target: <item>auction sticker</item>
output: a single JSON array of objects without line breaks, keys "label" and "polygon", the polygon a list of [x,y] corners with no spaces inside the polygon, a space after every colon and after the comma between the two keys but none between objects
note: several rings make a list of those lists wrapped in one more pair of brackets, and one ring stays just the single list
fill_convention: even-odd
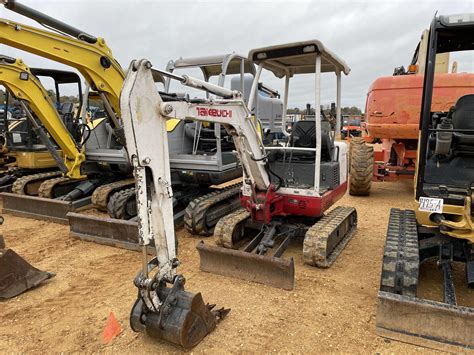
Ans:
[{"label": "auction sticker", "polygon": [[428,212],[438,213],[442,213],[443,211],[443,199],[424,197],[420,197],[419,202],[419,211]]}]

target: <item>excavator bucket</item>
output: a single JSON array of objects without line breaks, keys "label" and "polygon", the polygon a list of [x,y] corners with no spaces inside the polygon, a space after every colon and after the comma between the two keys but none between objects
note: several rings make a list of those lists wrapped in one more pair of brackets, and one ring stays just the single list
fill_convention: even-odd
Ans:
[{"label": "excavator bucket", "polygon": [[221,247],[210,246],[201,241],[197,246],[200,257],[200,268],[202,271],[216,274],[269,285],[275,287],[291,291],[294,287],[295,270],[293,257],[290,260],[278,257],[260,255],[239,250],[229,249]]},{"label": "excavator bucket", "polygon": [[379,291],[376,324],[378,334],[382,336],[400,341],[445,351],[461,352],[467,349],[474,349],[474,308],[456,306],[434,301]]},{"label": "excavator bucket", "polygon": [[26,291],[31,288],[38,286],[42,282],[55,276],[55,274],[37,269],[30,264],[10,248],[0,255],[0,299],[6,299],[14,297]]},{"label": "excavator bucket", "polygon": [[144,298],[139,295],[132,309],[130,319],[130,324],[132,329],[137,332],[143,332],[151,337],[169,342],[175,345],[188,349],[197,345],[205,337],[215,329],[218,321],[223,318],[229,313],[230,309],[225,309],[213,310],[215,305],[205,304],[202,297],[201,292],[196,294],[184,291],[184,282],[176,287],[180,283],[178,275],[178,281],[171,287],[166,287],[160,288],[159,293],[164,301],[159,311],[151,310],[145,305]]}]

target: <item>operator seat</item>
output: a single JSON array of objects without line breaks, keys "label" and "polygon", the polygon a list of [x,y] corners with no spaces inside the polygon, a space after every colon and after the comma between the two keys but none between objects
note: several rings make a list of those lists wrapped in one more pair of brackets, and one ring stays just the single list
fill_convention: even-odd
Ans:
[{"label": "operator seat", "polygon": [[474,153],[474,94],[469,94],[463,96],[459,98],[455,105],[454,109],[453,118],[453,129],[468,129],[473,130],[473,133],[454,132],[453,136],[455,144],[454,149],[458,151],[463,151],[468,150]]},{"label": "operator seat", "polygon": [[[303,120],[295,122],[293,126],[289,141],[290,146],[302,148],[316,148],[316,134],[315,119],[311,120]],[[331,161],[334,144],[330,136],[331,127],[329,121],[321,121],[321,161]],[[309,151],[297,151],[293,152],[293,157],[305,157],[314,159],[315,152]]]}]

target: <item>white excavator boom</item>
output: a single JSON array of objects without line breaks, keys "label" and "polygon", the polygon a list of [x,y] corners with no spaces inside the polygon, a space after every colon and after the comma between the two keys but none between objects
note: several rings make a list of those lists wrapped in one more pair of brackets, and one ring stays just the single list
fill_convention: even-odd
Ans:
[{"label": "white excavator boom", "polygon": [[[270,186],[270,179],[265,166],[266,155],[252,116],[239,92],[226,89],[186,76],[181,76],[153,69],[150,62],[145,60],[131,62],[121,93],[120,103],[129,158],[133,166],[136,180],[138,225],[140,242],[143,246],[143,269],[136,277],[135,284],[139,290],[139,296],[132,310],[131,317],[132,328],[186,347],[192,347],[215,328],[216,319],[220,319],[227,314],[229,310],[222,309],[210,312],[213,306],[205,306],[200,294],[195,295],[184,291],[184,277],[175,273],[179,263],[176,257],[172,194],[166,123],[168,119],[194,120],[222,124],[233,139],[244,173],[244,185],[251,191],[266,191]],[[184,85],[207,91],[224,99],[185,101],[168,95],[166,101],[161,97],[155,85],[155,78],[158,73],[179,81]],[[156,247],[156,258],[147,261],[146,247],[153,239]],[[172,283],[171,289],[165,286]]]}]

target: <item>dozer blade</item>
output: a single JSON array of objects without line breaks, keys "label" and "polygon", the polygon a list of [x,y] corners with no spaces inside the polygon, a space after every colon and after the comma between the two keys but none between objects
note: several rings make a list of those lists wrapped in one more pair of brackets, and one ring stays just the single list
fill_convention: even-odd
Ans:
[{"label": "dozer blade", "polygon": [[210,246],[201,241],[197,246],[200,257],[200,269],[203,271],[269,285],[275,287],[290,290],[294,289],[294,261],[292,257],[290,260],[276,257],[259,255],[252,253],[221,247]]},{"label": "dozer blade", "polygon": [[91,197],[87,197],[71,202],[25,195],[21,195],[12,193],[0,193],[3,200],[3,208],[2,212],[22,217],[38,219],[50,221],[57,223],[68,224],[67,213],[75,211],[91,203]]},{"label": "dozer blade", "polygon": [[[74,238],[82,240],[115,247],[138,251],[142,251],[142,246],[139,246],[137,221],[133,221],[123,220],[106,217],[99,217],[70,212],[67,215],[70,227],[70,235]],[[149,254],[155,253],[153,240],[147,248]]]},{"label": "dozer blade", "polygon": [[8,248],[0,258],[0,299],[6,299],[14,297],[26,291],[31,288],[38,286],[42,282],[56,276],[53,273],[42,271],[34,267],[12,250]]},{"label": "dozer blade", "polygon": [[404,342],[441,350],[459,352],[461,347],[465,349],[474,349],[474,309],[466,307],[449,305],[445,303],[379,291],[378,296],[377,317],[376,321],[377,333],[382,336]]},{"label": "dozer blade", "polygon": [[154,338],[161,339],[187,349],[194,347],[205,337],[215,329],[218,321],[223,318],[229,313],[230,309],[226,309],[212,310],[215,305],[206,305],[203,300],[201,293],[194,294],[183,290],[184,282],[180,283],[178,275],[178,282],[180,286],[176,287],[177,283],[172,287],[163,287],[159,290],[160,298],[165,300],[158,311],[149,309],[143,301],[143,297],[139,296],[132,309],[130,317],[130,324],[132,329],[137,332],[143,332]]}]

